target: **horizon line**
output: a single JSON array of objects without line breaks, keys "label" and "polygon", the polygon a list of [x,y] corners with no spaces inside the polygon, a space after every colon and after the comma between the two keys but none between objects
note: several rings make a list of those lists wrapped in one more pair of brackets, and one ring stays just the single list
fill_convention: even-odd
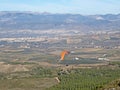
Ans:
[{"label": "horizon line", "polygon": [[68,14],[77,15],[75,14],[82,15],[87,15],[85,16],[94,15],[109,15],[110,14],[115,15],[119,15],[120,13],[107,13],[95,14],[86,14],[74,13],[58,13],[54,12],[56,13],[44,11],[29,11],[25,10],[27,11],[21,10],[3,10],[5,11],[1,10],[0,11],[1,12],[26,12],[31,13],[29,12],[33,13],[37,13],[42,14],[42,13],[51,14]]}]

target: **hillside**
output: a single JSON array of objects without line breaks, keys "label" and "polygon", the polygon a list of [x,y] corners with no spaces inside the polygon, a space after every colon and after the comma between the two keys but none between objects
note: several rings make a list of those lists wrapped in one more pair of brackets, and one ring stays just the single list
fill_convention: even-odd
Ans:
[{"label": "hillside", "polygon": [[69,30],[74,29],[83,31],[98,30],[120,30],[120,14],[115,15],[111,14],[103,15],[90,15],[86,16],[77,14],[56,14],[46,13],[28,12],[21,12],[5,11],[1,11],[0,14],[0,30],[19,30],[23,29],[40,30],[58,29],[62,29]]}]

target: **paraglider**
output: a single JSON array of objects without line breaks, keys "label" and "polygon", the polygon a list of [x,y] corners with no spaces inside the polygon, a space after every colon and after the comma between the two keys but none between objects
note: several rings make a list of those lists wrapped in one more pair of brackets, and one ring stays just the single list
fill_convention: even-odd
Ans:
[{"label": "paraglider", "polygon": [[60,60],[64,60],[65,55],[69,54],[70,52],[66,50],[65,50],[61,52],[61,56]]}]

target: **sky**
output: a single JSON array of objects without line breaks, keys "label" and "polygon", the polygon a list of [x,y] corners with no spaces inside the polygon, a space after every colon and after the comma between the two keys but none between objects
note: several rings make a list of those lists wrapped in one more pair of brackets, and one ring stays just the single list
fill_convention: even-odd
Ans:
[{"label": "sky", "polygon": [[0,11],[26,11],[41,12],[58,13],[63,13],[80,14],[86,15],[103,14],[116,14],[120,13],[120,0],[0,0]]}]

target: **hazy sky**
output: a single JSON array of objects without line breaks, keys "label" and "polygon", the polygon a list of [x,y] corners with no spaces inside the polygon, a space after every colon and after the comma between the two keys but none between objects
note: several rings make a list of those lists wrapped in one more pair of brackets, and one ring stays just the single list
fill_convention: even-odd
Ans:
[{"label": "hazy sky", "polygon": [[59,13],[65,13],[82,14],[86,15],[91,14],[109,14],[107,13],[115,14],[120,13],[120,0],[0,0],[0,11],[27,11],[42,12]]}]

